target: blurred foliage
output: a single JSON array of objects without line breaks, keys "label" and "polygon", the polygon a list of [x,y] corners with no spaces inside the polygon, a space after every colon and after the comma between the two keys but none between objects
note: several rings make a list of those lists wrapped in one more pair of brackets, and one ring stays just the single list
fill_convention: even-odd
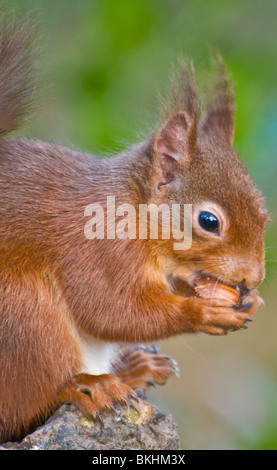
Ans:
[{"label": "blurred foliage", "polygon": [[[237,101],[235,147],[265,195],[273,220],[267,231],[267,244],[270,248],[267,280],[261,291],[268,303],[266,312],[257,317],[257,324],[243,339],[240,334],[221,339],[203,337],[186,339],[185,356],[182,342],[167,343],[166,347],[178,357],[184,377],[183,381],[176,383],[161,395],[175,413],[182,434],[182,444],[197,448],[277,448],[276,395],[277,388],[275,304],[277,300],[275,262],[276,253],[277,165],[276,151],[277,145],[277,83],[276,76],[277,54],[276,32],[277,0],[232,0],[225,2],[198,0],[76,0],[8,0],[9,8],[17,7],[24,12],[35,11],[41,17],[40,40],[42,51],[40,60],[42,88],[41,108],[27,133],[31,136],[101,154],[110,154],[125,147],[127,143],[137,141],[158,123],[158,93],[165,94],[169,83],[169,75],[180,55],[193,59],[201,87],[205,81],[210,65],[210,56],[215,51],[220,51],[235,81]],[[236,389],[236,398],[240,402],[240,383],[249,399],[241,398],[249,413],[246,424],[236,414],[237,401],[231,400],[232,406],[226,415],[230,401],[225,398],[219,406],[210,399],[222,389],[213,370],[221,353],[225,359],[225,367],[220,367],[223,382]],[[213,384],[209,400],[204,395],[197,401],[196,397],[201,395],[200,385],[207,388],[202,379],[194,387],[186,379],[196,380],[195,371],[198,366],[200,377],[209,370],[207,377]],[[238,350],[242,352],[245,368],[240,364],[240,373],[233,372],[234,363],[238,358]],[[252,368],[248,386],[242,378],[244,370],[248,376],[248,365]],[[211,438],[215,415],[218,421],[213,442]],[[201,369],[202,357],[210,359]],[[200,353],[201,360],[197,354],[191,353],[190,348]],[[159,399],[158,393],[152,396],[154,401]],[[256,396],[257,387],[262,395]],[[182,358],[187,355],[191,361]],[[192,423],[190,407],[193,411]]]}]

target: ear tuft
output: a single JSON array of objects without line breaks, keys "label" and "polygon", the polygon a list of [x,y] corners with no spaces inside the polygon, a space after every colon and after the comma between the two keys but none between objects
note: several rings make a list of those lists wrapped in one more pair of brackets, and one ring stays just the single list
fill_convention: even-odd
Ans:
[{"label": "ear tuft", "polygon": [[198,100],[195,75],[193,63],[180,58],[177,70],[172,71],[170,79],[170,89],[166,100],[160,98],[161,112],[164,119],[173,114],[181,110],[185,111],[196,120],[197,120],[199,112],[198,105]]},{"label": "ear tuft", "polygon": [[227,74],[223,60],[219,54],[218,54],[215,60],[214,71],[214,75],[215,75],[212,87],[207,93],[206,105],[207,109],[207,115],[203,125],[203,129],[208,132],[221,134],[225,139],[231,143],[233,142],[234,131],[235,127],[235,106],[234,91]]}]

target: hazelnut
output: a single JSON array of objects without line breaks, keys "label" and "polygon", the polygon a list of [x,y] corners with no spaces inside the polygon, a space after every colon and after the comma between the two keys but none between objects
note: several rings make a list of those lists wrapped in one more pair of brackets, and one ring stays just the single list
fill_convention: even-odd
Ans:
[{"label": "hazelnut", "polygon": [[230,286],[211,278],[205,277],[199,278],[196,282],[195,291],[198,296],[206,299],[213,298],[226,300],[233,304],[237,305],[240,300],[240,292],[239,288],[234,287]]}]

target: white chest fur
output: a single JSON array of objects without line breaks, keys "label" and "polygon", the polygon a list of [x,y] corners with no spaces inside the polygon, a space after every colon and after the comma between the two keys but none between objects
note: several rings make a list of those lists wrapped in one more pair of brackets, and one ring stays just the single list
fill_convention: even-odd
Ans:
[{"label": "white chest fur", "polygon": [[111,343],[89,338],[86,338],[80,335],[80,347],[83,358],[84,368],[82,372],[85,372],[94,375],[98,375],[102,374],[111,373],[111,364],[116,355],[119,348],[119,345],[115,343]]}]

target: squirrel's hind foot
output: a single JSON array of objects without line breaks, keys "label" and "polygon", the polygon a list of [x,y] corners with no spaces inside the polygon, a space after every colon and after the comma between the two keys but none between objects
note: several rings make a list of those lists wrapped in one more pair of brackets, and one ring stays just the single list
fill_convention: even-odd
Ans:
[{"label": "squirrel's hind foot", "polygon": [[106,410],[113,410],[116,403],[128,405],[130,400],[138,400],[134,392],[129,386],[125,384],[117,377],[111,374],[93,375],[83,373],[76,376],[62,388],[58,395],[58,405],[66,403],[74,403],[86,417],[99,420],[101,425],[100,414]]}]

